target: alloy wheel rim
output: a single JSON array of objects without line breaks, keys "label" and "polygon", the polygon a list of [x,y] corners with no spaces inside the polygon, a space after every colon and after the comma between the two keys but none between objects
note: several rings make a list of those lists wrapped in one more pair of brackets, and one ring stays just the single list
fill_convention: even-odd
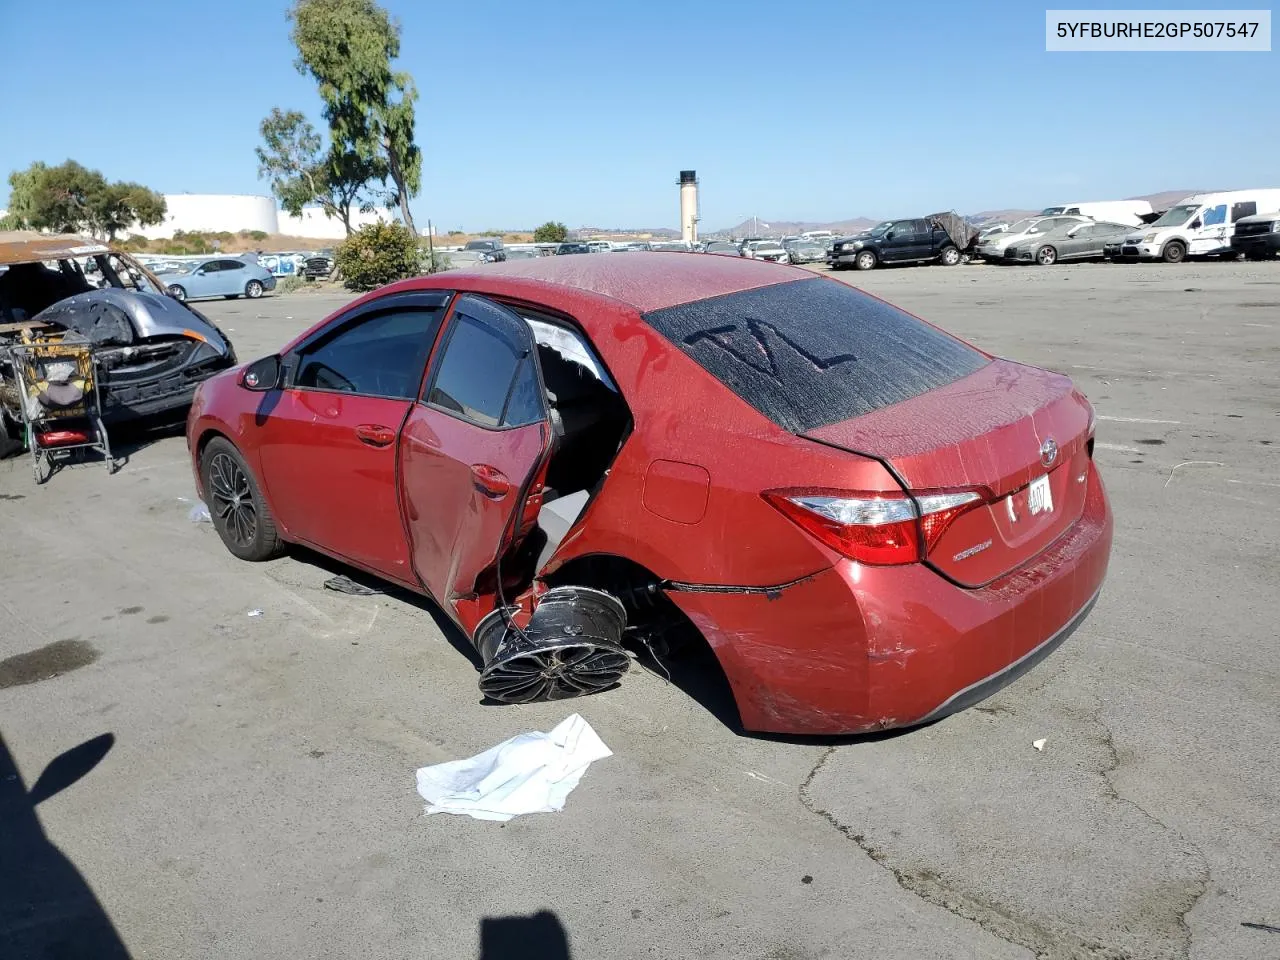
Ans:
[{"label": "alloy wheel rim", "polygon": [[256,507],[246,474],[239,464],[227,454],[219,453],[210,461],[209,486],[213,501],[213,514],[220,522],[221,527],[236,544],[243,547],[251,545],[256,536],[258,522]]}]

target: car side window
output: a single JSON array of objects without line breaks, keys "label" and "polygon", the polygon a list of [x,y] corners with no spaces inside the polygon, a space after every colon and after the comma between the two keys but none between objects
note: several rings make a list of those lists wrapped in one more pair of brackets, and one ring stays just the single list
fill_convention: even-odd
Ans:
[{"label": "car side window", "polygon": [[912,221],[912,227],[913,231],[916,236],[924,236],[931,233],[931,223],[921,219]]},{"label": "car side window", "polygon": [[532,348],[532,336],[519,317],[480,297],[466,296],[459,300],[445,344],[426,395],[426,403],[484,427],[493,428],[524,425],[544,419],[541,394]]},{"label": "car side window", "polygon": [[1235,222],[1245,217],[1257,214],[1256,203],[1252,201],[1233,203],[1231,211],[1231,222]]},{"label": "car side window", "polygon": [[224,272],[244,269],[245,265],[244,261],[230,260],[219,261],[219,270]]},{"label": "car side window", "polygon": [[1227,209],[1225,204],[1221,204],[1205,210],[1202,219],[1203,226],[1219,225],[1225,222]]},{"label": "car side window", "polygon": [[397,307],[363,316],[306,346],[299,354],[297,373],[292,382],[295,387],[410,400],[416,396],[423,368],[441,319],[442,307]]},{"label": "car side window", "polygon": [[209,274],[220,271],[221,267],[219,261],[209,261],[199,266],[198,270],[205,274]]}]

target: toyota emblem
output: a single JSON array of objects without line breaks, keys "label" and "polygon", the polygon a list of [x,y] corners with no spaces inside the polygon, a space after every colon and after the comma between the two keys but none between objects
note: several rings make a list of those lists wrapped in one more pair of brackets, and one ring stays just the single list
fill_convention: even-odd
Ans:
[{"label": "toyota emblem", "polygon": [[1047,468],[1055,462],[1058,454],[1058,446],[1056,442],[1053,438],[1049,438],[1044,441],[1040,447],[1040,460],[1042,465]]}]

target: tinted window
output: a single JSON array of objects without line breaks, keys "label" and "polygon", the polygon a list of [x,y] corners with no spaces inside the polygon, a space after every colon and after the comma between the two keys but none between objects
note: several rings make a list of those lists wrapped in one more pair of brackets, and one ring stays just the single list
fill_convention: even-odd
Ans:
[{"label": "tinted window", "polygon": [[1241,202],[1233,204],[1231,211],[1231,221],[1234,222],[1244,217],[1255,215],[1257,213],[1256,202]]},{"label": "tinted window", "polygon": [[219,261],[221,271],[230,271],[244,269],[245,265],[244,261],[230,260]]},{"label": "tinted window", "polygon": [[911,222],[914,233],[919,236],[927,234],[931,231],[931,226],[924,220],[915,220]]},{"label": "tinted window", "polygon": [[210,261],[200,265],[197,269],[203,270],[206,274],[221,271],[221,266],[219,261]]},{"label": "tinted window", "polygon": [[538,380],[535,362],[531,355],[521,361],[502,420],[502,426],[519,426],[540,421],[544,417],[542,405],[541,390]]},{"label": "tinted window", "polygon": [[845,420],[913,397],[969,375],[987,363],[987,358],[967,345],[889,305],[833,280],[817,278],[789,282],[676,306],[647,314],[646,320],[719,381],[779,426],[797,433]]},{"label": "tinted window", "polygon": [[416,395],[426,357],[434,340],[441,314],[440,307],[413,307],[393,310],[364,317],[303,349],[294,383],[299,387],[357,393],[374,396],[411,399]]},{"label": "tinted window", "polygon": [[[426,401],[484,426],[512,425],[541,419],[540,402],[537,396],[536,377],[529,362],[531,339],[522,321],[491,304],[467,297],[457,308],[449,337]],[[518,404],[508,412],[508,402],[514,395]],[[539,406],[537,416],[530,415],[531,404]],[[517,372],[522,375],[521,382],[515,383]]]}]

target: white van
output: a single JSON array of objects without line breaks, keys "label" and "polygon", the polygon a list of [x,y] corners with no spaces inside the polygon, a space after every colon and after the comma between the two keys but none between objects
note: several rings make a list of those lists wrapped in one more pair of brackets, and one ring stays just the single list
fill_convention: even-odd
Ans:
[{"label": "white van", "polygon": [[601,240],[588,241],[587,247],[591,253],[604,253],[611,252],[613,248],[609,241]]},{"label": "white van", "polygon": [[1253,189],[1189,196],[1166,212],[1144,230],[1125,237],[1120,250],[1122,258],[1159,259],[1170,263],[1179,262],[1187,256],[1224,255],[1235,256],[1229,243],[1237,221],[1254,214],[1280,211],[1280,189]]},{"label": "white van", "polygon": [[1143,217],[1150,215],[1154,212],[1149,202],[1144,200],[1080,202],[1048,207],[1041,211],[1041,216],[1074,215],[1084,216],[1099,221],[1126,224],[1138,226],[1144,223]]},{"label": "white van", "polygon": [[801,238],[808,240],[814,240],[823,241],[833,239],[836,235],[832,230],[815,230],[805,232],[801,234]]}]

